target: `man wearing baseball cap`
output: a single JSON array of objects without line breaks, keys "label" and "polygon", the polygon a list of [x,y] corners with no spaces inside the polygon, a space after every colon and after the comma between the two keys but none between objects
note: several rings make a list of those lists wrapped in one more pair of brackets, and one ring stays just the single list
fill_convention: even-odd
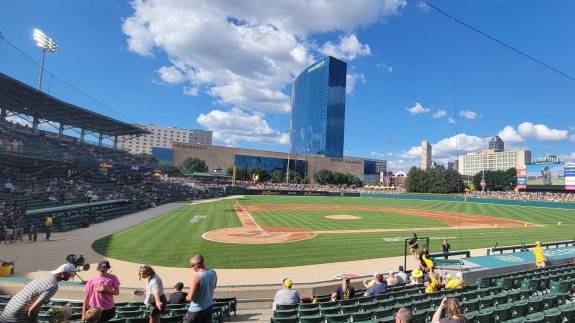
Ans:
[{"label": "man wearing baseball cap", "polygon": [[114,295],[118,295],[120,283],[118,277],[108,272],[111,268],[110,264],[107,260],[103,260],[98,263],[96,269],[98,274],[86,282],[85,291],[85,295],[82,308],[82,320],[84,320],[86,312],[91,308],[98,308],[102,310],[99,322],[106,322],[115,316],[115,308]]},{"label": "man wearing baseball cap", "polygon": [[0,323],[6,323],[29,322],[37,322],[37,316],[42,305],[50,301],[58,289],[58,283],[61,281],[67,281],[75,275],[76,267],[71,264],[64,264],[46,275],[35,279],[29,283],[15,295],[11,299],[0,316]]}]

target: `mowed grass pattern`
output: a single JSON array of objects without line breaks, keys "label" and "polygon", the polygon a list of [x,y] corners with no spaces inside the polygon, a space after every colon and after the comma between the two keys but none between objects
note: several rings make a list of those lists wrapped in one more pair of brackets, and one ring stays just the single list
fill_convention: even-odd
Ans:
[{"label": "mowed grass pattern", "polygon": [[[403,255],[403,239],[411,236],[411,230],[400,232],[353,234],[338,234],[320,235],[312,239],[293,243],[260,245],[223,244],[206,241],[201,237],[204,232],[220,228],[241,226],[233,208],[234,200],[223,200],[218,202],[187,206],[93,242],[93,247],[98,253],[110,257],[140,263],[168,266],[187,267],[189,257],[196,253],[203,253],[209,260],[210,266],[217,268],[255,268],[278,267],[346,261]],[[367,205],[450,211],[507,218],[545,225],[541,227],[503,229],[489,229],[418,231],[418,235],[432,237],[430,250],[439,252],[442,238],[449,238],[453,249],[465,249],[491,247],[497,242],[501,245],[531,243],[536,240],[555,241],[575,238],[575,210],[493,205],[473,203],[366,198],[334,197],[297,197],[251,196],[238,200],[243,204],[306,204]],[[326,220],[326,226],[322,226],[323,212],[311,211],[308,218],[305,212],[286,211],[263,212],[255,216],[260,224],[278,226],[298,226],[326,230],[352,228],[354,220],[346,221]],[[394,214],[371,212],[344,211],[340,213],[371,217],[369,221],[378,221],[378,216],[385,222],[385,218]],[[422,227],[409,220],[408,227]],[[402,222],[399,218],[393,220],[393,226]],[[378,228],[380,224],[370,223],[372,228]],[[406,215],[398,215],[405,220]]]}]

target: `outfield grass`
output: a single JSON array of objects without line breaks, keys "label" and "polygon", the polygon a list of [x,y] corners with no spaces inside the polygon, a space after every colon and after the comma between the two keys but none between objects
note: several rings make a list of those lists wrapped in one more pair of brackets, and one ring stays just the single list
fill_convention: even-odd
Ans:
[{"label": "outfield grass", "polygon": [[[186,206],[94,242],[93,247],[98,253],[114,258],[140,263],[149,263],[155,265],[187,267],[189,257],[195,253],[201,253],[208,257],[211,266],[218,268],[255,268],[278,267],[355,260],[403,255],[403,238],[411,236],[410,229],[403,232],[320,235],[310,240],[281,244],[257,245],[224,244],[207,241],[201,238],[202,233],[216,229],[241,225],[233,209],[234,200],[224,200],[217,202]],[[418,231],[418,235],[434,237],[431,241],[431,251],[439,251],[442,238],[449,238],[453,249],[467,249],[493,246],[497,240],[500,245],[531,243],[536,240],[551,241],[575,238],[575,210],[495,205],[457,202],[341,197],[297,197],[251,196],[239,200],[243,204],[320,204],[385,206],[407,208],[452,211],[481,215],[487,215],[540,224],[545,226],[527,228]],[[310,211],[286,210],[269,212],[258,212],[253,214],[259,224],[274,226],[295,226],[318,230],[400,227],[407,225],[411,227],[438,226],[432,220],[384,212],[342,211]],[[330,214],[349,214],[361,216],[361,220],[338,221],[326,219],[322,216]],[[561,226],[556,225],[557,221],[562,221]]]}]

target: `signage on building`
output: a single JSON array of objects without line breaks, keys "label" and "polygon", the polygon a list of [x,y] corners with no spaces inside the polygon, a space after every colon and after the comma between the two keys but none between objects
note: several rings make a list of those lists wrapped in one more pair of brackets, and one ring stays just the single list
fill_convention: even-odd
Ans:
[{"label": "signage on building", "polygon": [[565,189],[568,190],[575,190],[575,163],[567,163],[566,162],[564,171],[565,179]]},{"label": "signage on building", "polygon": [[325,64],[325,61],[323,60],[313,66],[309,68],[307,72],[310,73],[315,70],[321,67]]}]

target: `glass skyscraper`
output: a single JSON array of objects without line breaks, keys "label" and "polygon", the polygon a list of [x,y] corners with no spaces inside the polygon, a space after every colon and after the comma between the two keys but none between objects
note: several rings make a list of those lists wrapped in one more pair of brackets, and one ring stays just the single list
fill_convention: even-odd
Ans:
[{"label": "glass skyscraper", "polygon": [[295,80],[293,84],[291,100],[291,152],[295,153],[319,155],[343,158],[346,90],[346,79],[347,63],[330,56],[327,56],[314,63],[303,71]]}]

